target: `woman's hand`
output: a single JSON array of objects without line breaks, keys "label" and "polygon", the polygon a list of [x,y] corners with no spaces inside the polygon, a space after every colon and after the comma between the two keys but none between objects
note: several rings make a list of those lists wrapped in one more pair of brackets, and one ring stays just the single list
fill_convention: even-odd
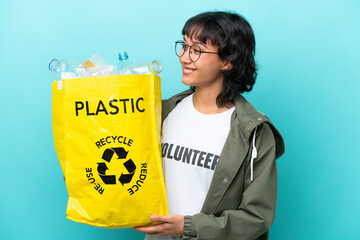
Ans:
[{"label": "woman's hand", "polygon": [[182,215],[169,215],[165,216],[157,215],[152,215],[151,217],[150,215],[150,220],[156,222],[160,222],[162,223],[153,226],[147,227],[135,227],[134,230],[147,234],[160,235],[177,236],[181,236],[183,231],[184,220],[184,216]]}]

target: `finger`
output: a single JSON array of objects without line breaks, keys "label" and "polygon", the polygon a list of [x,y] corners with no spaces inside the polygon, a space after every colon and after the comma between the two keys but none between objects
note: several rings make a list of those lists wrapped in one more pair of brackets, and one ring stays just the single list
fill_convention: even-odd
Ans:
[{"label": "finger", "polygon": [[168,216],[156,215],[152,215],[151,217],[150,215],[150,220],[156,222],[170,222],[171,220],[172,219]]},{"label": "finger", "polygon": [[159,232],[160,230],[160,229],[159,225],[155,225],[157,226],[143,227],[134,227],[134,230],[144,233],[149,234],[155,234]]},{"label": "finger", "polygon": [[145,234],[152,235],[159,235],[159,233],[157,232],[151,231],[140,229],[135,229],[134,227],[134,230]]}]

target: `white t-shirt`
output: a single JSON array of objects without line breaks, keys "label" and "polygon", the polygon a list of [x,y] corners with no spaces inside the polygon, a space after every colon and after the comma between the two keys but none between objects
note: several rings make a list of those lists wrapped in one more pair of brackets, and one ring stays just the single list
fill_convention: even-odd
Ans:
[{"label": "white t-shirt", "polygon": [[[192,99],[193,94],[181,100],[164,121],[162,127],[162,155],[164,170],[164,174],[167,197],[169,210],[169,214],[193,215],[200,212],[209,188],[215,168],[226,139],[230,130],[231,115],[235,107],[221,113],[208,115],[201,113],[195,109]],[[144,239],[180,239],[158,236],[148,236]]]}]

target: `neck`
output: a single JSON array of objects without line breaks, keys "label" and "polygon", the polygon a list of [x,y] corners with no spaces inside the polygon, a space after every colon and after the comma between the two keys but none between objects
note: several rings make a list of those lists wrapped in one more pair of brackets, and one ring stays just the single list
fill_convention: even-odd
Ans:
[{"label": "neck", "polygon": [[203,88],[197,87],[196,86],[195,91],[195,92],[193,96],[193,102],[195,109],[204,114],[215,114],[223,112],[227,110],[233,106],[233,104],[231,103],[227,103],[225,107],[223,106],[219,107],[216,102],[217,96],[219,95],[220,91],[221,90],[215,91],[210,91]]}]

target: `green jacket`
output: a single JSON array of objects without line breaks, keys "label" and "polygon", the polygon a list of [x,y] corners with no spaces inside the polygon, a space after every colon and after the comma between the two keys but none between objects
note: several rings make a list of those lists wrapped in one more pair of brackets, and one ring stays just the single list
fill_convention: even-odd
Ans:
[{"label": "green jacket", "polygon": [[[277,187],[277,176],[276,161],[284,152],[284,142],[280,134],[275,128],[267,117],[257,111],[242,95],[238,94],[235,100],[235,110],[231,117],[231,128],[217,164],[210,187],[200,213],[190,216],[185,216],[184,228],[182,239],[213,239],[219,240],[232,239],[241,240],[268,239],[268,232],[273,222],[275,216]],[[194,92],[194,91],[190,89],[163,101],[162,110],[162,120],[164,120],[167,116],[182,99]],[[257,137],[252,138],[255,132]],[[251,162],[252,156],[256,158]],[[257,150],[253,150],[253,144]]]}]

